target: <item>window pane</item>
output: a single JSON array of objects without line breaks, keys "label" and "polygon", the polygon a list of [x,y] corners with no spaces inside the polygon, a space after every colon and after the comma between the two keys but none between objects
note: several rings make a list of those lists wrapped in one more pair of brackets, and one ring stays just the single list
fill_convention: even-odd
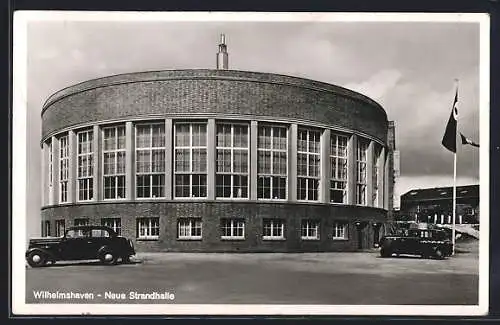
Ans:
[{"label": "window pane", "polygon": [[273,174],[277,174],[286,175],[286,169],[287,171],[286,164],[287,166],[286,152],[274,152],[273,155]]},{"label": "window pane", "polygon": [[307,152],[307,132],[308,131],[300,130],[298,132],[297,146],[298,144],[298,151],[303,152]]},{"label": "window pane", "polygon": [[204,124],[193,124],[193,146],[206,146],[206,125]]},{"label": "window pane", "polygon": [[117,148],[116,143],[116,128],[104,128],[104,150],[113,150]]},{"label": "window pane", "polygon": [[158,173],[159,172],[164,172],[165,170],[165,151],[162,149],[158,150],[152,150],[152,172]]},{"label": "window pane", "polygon": [[307,161],[307,154],[303,154],[299,153],[298,155],[297,153],[297,174],[301,176],[307,176],[307,166],[308,168]]},{"label": "window pane", "polygon": [[117,156],[116,174],[124,174],[125,172],[125,163],[126,165],[125,156],[125,152],[117,152],[116,156]]},{"label": "window pane", "polygon": [[175,196],[178,197],[190,197],[190,175],[176,175],[175,178]]},{"label": "window pane", "polygon": [[219,147],[230,147],[231,145],[231,125],[218,124],[217,126],[216,139],[216,145]]},{"label": "window pane", "polygon": [[320,156],[318,155],[310,155],[309,158],[309,176],[314,177],[319,177],[320,167]]},{"label": "window pane", "polygon": [[136,126],[136,147],[139,148],[147,148],[151,147],[151,130],[149,125],[140,125]]},{"label": "window pane", "polygon": [[320,151],[320,132],[316,131],[309,131],[309,143],[308,141],[309,148],[308,152],[319,153]]},{"label": "window pane", "polygon": [[234,139],[233,146],[236,147],[248,147],[248,126],[238,125],[234,125]]},{"label": "window pane", "polygon": [[234,167],[233,171],[236,173],[247,173],[248,171],[248,151],[246,150],[234,150],[233,154],[234,162]]},{"label": "window pane", "polygon": [[262,126],[258,128],[258,148],[269,149],[271,149],[271,127],[264,127]]},{"label": "window pane", "polygon": [[205,197],[207,196],[207,192],[206,175],[198,175],[194,174],[193,176],[192,174],[193,185],[192,192],[193,192],[192,196],[195,197]]},{"label": "window pane", "polygon": [[217,172],[231,172],[231,150],[222,150],[218,149],[217,152]]},{"label": "window pane", "polygon": [[188,149],[176,149],[175,163],[176,171],[177,172],[190,172],[190,150]]},{"label": "window pane", "polygon": [[193,172],[206,172],[207,168],[207,153],[206,149],[193,149]]},{"label": "window pane", "polygon": [[153,125],[152,128],[152,137],[153,135],[152,142],[152,146],[155,147],[165,147],[165,134],[164,125],[162,124],[160,125]]},{"label": "window pane", "polygon": [[248,178],[247,176],[243,176],[235,175],[233,178],[234,185],[233,186],[233,197],[238,198],[247,198],[248,196]]},{"label": "window pane", "polygon": [[141,151],[137,151],[137,155],[136,160],[137,164],[136,169],[137,167],[137,173],[146,173],[151,172],[151,166],[150,161],[151,159],[149,150],[139,150]]},{"label": "window pane", "polygon": [[271,152],[269,151],[258,151],[258,173],[270,174],[271,172]]},{"label": "window pane", "polygon": [[175,137],[175,145],[178,147],[183,147],[190,146],[190,125],[188,124],[176,124],[175,127],[176,132]]}]

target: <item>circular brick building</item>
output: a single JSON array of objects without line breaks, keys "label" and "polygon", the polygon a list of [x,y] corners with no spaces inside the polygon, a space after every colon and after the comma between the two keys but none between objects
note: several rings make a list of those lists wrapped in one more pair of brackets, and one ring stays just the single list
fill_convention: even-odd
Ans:
[{"label": "circular brick building", "polygon": [[111,226],[122,235],[135,240],[137,251],[329,251],[352,250],[373,247],[384,232],[384,223],[392,205],[391,126],[382,107],[367,97],[344,88],[316,81],[282,75],[228,70],[223,68],[214,70],[175,70],[124,74],[87,81],[64,89],[51,96],[42,107],[43,186],[42,235],[60,236],[69,225],[98,224]]}]

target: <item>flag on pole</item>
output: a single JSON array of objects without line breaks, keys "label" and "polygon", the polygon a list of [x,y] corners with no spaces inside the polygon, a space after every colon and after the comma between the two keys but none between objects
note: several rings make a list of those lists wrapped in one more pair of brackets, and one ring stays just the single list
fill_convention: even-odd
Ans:
[{"label": "flag on pole", "polygon": [[444,135],[442,141],[442,145],[447,149],[456,154],[456,140],[458,112],[458,88],[457,88],[454,100],[452,111],[449,118]]},{"label": "flag on pole", "polygon": [[476,143],[471,140],[463,135],[461,132],[460,134],[462,142],[463,146],[464,145],[468,144],[473,146],[475,147],[479,147],[479,144]]}]

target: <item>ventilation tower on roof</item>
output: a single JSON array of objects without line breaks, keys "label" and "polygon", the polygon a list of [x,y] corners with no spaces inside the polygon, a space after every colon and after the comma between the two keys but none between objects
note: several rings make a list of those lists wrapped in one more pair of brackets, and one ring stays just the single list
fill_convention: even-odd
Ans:
[{"label": "ventilation tower on roof", "polygon": [[225,34],[221,34],[220,37],[219,49],[217,55],[217,69],[220,70],[227,70],[228,68],[228,56],[226,42],[225,38]]}]

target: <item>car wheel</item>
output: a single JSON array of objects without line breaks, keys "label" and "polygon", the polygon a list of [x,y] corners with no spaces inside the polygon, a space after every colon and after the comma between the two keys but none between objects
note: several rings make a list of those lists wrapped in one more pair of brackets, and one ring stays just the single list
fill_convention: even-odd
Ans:
[{"label": "car wheel", "polygon": [[440,259],[444,259],[444,255],[443,251],[439,248],[435,248],[434,253],[435,258]]},{"label": "car wheel", "polygon": [[380,251],[380,256],[386,258],[391,256],[392,254],[392,253],[388,248],[382,247]]},{"label": "car wheel", "polygon": [[106,252],[101,253],[99,258],[102,263],[108,265],[112,265],[116,264],[116,261],[117,259],[114,253],[110,251],[106,251]]},{"label": "car wheel", "polygon": [[27,259],[28,264],[32,267],[40,267],[46,264],[47,258],[46,254],[43,253],[38,251],[33,251],[28,254]]},{"label": "car wheel", "polygon": [[129,264],[131,262],[130,257],[131,256],[123,256],[122,259],[122,263],[125,264]]}]

